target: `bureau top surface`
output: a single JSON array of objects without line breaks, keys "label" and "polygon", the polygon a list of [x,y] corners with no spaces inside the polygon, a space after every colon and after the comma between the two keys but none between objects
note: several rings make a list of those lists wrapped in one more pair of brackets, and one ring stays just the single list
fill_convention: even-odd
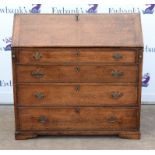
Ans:
[{"label": "bureau top surface", "polygon": [[26,15],[15,15],[14,18],[13,36],[12,47],[143,47],[143,43],[141,26],[140,15],[138,14],[80,14],[78,15],[72,14],[65,15],[39,14]]}]

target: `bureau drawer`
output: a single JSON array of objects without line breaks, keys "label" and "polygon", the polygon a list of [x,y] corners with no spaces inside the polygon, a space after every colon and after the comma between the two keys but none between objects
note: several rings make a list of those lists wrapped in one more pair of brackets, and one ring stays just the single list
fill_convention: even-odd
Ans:
[{"label": "bureau drawer", "polygon": [[69,84],[23,84],[17,85],[17,93],[18,91],[17,101],[19,106],[105,106],[103,105],[110,106],[137,106],[137,87],[134,85],[115,85],[93,84],[71,84],[67,83]]},{"label": "bureau drawer", "polygon": [[129,109],[121,108],[110,108],[88,107],[71,107],[69,108],[19,108],[18,110],[20,130],[120,130],[137,129],[138,127],[138,114],[139,114],[137,109],[127,108]]},{"label": "bureau drawer", "polygon": [[92,65],[76,65],[78,66],[73,65],[69,65],[61,66],[62,65],[57,66],[53,65],[35,66],[31,66],[27,65],[27,66],[22,65],[18,65],[16,66],[17,72],[17,82],[137,82],[137,66],[116,66],[118,65],[112,66],[100,65],[96,66]]},{"label": "bureau drawer", "polygon": [[136,61],[136,52],[133,50],[128,50],[102,49],[98,48],[100,49],[83,48],[79,49],[75,48],[58,48],[53,49],[47,48],[42,48],[40,49],[24,49],[20,50],[19,55],[19,63],[23,64],[42,63],[77,63],[75,62],[82,63],[115,63],[119,62],[126,63],[135,63]]}]

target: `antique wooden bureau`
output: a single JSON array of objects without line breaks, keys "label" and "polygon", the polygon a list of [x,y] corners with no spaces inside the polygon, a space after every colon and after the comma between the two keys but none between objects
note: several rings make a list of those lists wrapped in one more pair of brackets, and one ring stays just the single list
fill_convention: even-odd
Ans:
[{"label": "antique wooden bureau", "polygon": [[33,15],[15,15],[14,20],[12,50],[14,99],[16,130],[15,135],[16,139],[26,139],[42,135],[117,135],[123,138],[140,139],[140,117],[141,95],[141,83],[143,48],[142,32],[140,18],[139,14],[91,14],[75,15],[76,14],[67,15],[31,14]]}]

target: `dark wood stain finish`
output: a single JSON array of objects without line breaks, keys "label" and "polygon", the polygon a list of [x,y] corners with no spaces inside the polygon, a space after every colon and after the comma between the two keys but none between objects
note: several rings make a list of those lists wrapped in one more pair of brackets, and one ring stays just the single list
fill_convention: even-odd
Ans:
[{"label": "dark wood stain finish", "polygon": [[117,135],[123,138],[140,139],[140,118],[141,96],[141,84],[142,70],[143,48],[142,31],[141,29],[140,18],[138,14],[118,14],[78,15],[80,20],[76,21],[76,15],[15,15],[14,22],[12,49],[14,102],[16,129],[15,135],[16,139],[26,139],[35,137],[39,135]]}]

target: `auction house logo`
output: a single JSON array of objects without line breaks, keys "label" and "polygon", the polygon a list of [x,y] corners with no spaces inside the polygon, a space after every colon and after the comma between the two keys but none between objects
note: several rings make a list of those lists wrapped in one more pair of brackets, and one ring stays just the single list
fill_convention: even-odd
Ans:
[{"label": "auction house logo", "polygon": [[43,5],[39,4],[31,4],[33,5],[29,7],[23,6],[19,6],[15,8],[9,7],[10,6],[0,7],[0,14],[5,14],[3,13],[8,14],[21,14],[36,13],[40,13],[41,11],[41,6]]},{"label": "auction house logo", "polygon": [[90,13],[97,13],[98,4],[87,4],[89,5],[89,9],[85,12]]},{"label": "auction house logo", "polygon": [[11,80],[5,81],[7,80],[0,80],[0,87],[12,87],[12,81]]},{"label": "auction house logo", "polygon": [[10,51],[11,50],[11,46],[12,38],[11,37],[7,37],[3,39],[3,41],[5,44],[4,48],[3,46],[4,51]]},{"label": "auction house logo", "polygon": [[142,87],[148,87],[150,79],[150,75],[151,74],[147,73],[143,75],[142,80]]},{"label": "auction house logo", "polygon": [[97,13],[98,4],[88,4],[86,8],[80,7],[78,7],[70,9],[63,7],[65,6],[61,7],[52,7],[52,9],[51,13],[54,14],[77,14],[81,13],[79,14],[90,13]]},{"label": "auction house logo", "polygon": [[30,13],[40,13],[41,12],[40,8],[41,10],[41,4],[32,4],[32,10],[31,8]]},{"label": "auction house logo", "polygon": [[155,4],[146,4],[146,8],[147,9],[143,10],[143,14],[153,14],[154,12]]}]

